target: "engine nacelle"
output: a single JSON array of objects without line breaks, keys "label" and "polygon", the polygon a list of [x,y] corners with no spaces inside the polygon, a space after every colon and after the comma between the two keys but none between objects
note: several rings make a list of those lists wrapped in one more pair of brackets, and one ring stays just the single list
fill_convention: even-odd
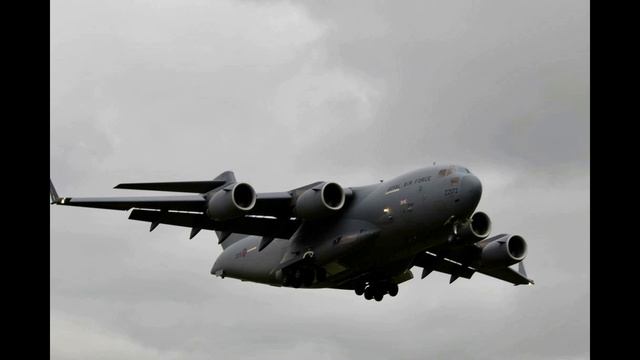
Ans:
[{"label": "engine nacelle", "polygon": [[212,195],[208,203],[207,212],[207,216],[214,220],[225,220],[242,216],[243,213],[252,209],[256,202],[256,194],[252,186],[246,183],[234,183],[218,191]]},{"label": "engine nacelle", "polygon": [[463,241],[476,242],[486,238],[490,234],[491,228],[491,221],[488,215],[482,212],[476,212],[468,220],[455,223],[453,232],[456,236]]},{"label": "engine nacelle", "polygon": [[527,245],[525,240],[521,236],[505,234],[488,243],[482,248],[481,257],[481,262],[482,266],[487,268],[506,267],[522,261],[526,257],[527,251]]},{"label": "engine nacelle", "polygon": [[335,214],[344,207],[345,199],[345,193],[342,187],[336,183],[330,182],[323,183],[311,189],[307,190],[300,195],[296,201],[295,213],[299,217],[305,219],[316,219],[330,216]]}]

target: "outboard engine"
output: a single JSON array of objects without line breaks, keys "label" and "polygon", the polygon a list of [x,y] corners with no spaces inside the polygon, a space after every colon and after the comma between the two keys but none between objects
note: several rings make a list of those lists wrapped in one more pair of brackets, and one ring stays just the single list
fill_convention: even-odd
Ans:
[{"label": "outboard engine", "polygon": [[526,257],[527,251],[527,245],[525,240],[521,236],[517,235],[504,234],[496,237],[496,239],[489,242],[483,246],[480,257],[480,262],[483,267],[490,268],[507,267],[521,261]]},{"label": "outboard engine", "polygon": [[206,213],[209,218],[220,221],[240,217],[246,212],[251,210],[254,206],[256,202],[256,194],[254,189],[248,183],[234,183],[214,193],[209,200]]}]

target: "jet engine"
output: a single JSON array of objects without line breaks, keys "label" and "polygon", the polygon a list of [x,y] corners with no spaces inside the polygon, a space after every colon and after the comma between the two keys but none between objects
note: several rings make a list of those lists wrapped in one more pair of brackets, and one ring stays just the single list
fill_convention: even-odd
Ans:
[{"label": "jet engine", "polygon": [[344,206],[345,200],[345,193],[342,187],[336,183],[330,182],[325,182],[311,189],[307,190],[300,195],[296,201],[295,214],[301,218],[306,219],[315,219],[330,216],[337,213]]},{"label": "jet engine", "polygon": [[454,234],[460,239],[464,241],[469,241],[474,243],[485,238],[490,234],[491,228],[491,221],[488,215],[482,212],[476,212],[468,219],[464,221],[458,222],[454,225]]},{"label": "jet engine", "polygon": [[256,194],[252,186],[246,183],[234,183],[214,193],[209,200],[207,208],[207,216],[214,220],[225,220],[242,216],[243,213],[252,209],[256,202]]},{"label": "jet engine", "polygon": [[506,234],[505,235],[499,236],[494,240],[487,243],[482,249],[480,259],[482,266],[487,268],[506,267],[522,261],[526,257],[527,251],[527,245],[525,241],[521,236]]}]

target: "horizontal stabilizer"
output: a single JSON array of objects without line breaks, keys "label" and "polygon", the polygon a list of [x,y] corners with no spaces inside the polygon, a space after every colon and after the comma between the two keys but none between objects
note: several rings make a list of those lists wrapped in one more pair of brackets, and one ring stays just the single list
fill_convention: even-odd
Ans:
[{"label": "horizontal stabilizer", "polygon": [[129,189],[140,190],[163,191],[176,192],[197,193],[204,194],[225,184],[225,181],[219,180],[212,180],[208,181],[196,181],[174,182],[135,183],[125,183],[115,186],[116,189]]},{"label": "horizontal stabilizer", "polygon": [[60,197],[59,197],[57,192],[50,178],[50,190],[51,204],[57,203],[60,201]]}]

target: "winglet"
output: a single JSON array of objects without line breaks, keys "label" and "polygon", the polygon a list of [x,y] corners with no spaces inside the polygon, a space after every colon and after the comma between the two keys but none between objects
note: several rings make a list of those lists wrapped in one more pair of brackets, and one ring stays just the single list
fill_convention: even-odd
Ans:
[{"label": "winglet", "polygon": [[234,183],[236,182],[236,178],[234,172],[232,171],[224,171],[224,172],[220,174],[215,178],[214,177],[214,181],[223,181],[226,183]]},{"label": "winglet", "polygon": [[50,196],[52,201],[51,204],[59,204],[61,200],[61,198],[59,197],[57,192],[50,178]]}]

